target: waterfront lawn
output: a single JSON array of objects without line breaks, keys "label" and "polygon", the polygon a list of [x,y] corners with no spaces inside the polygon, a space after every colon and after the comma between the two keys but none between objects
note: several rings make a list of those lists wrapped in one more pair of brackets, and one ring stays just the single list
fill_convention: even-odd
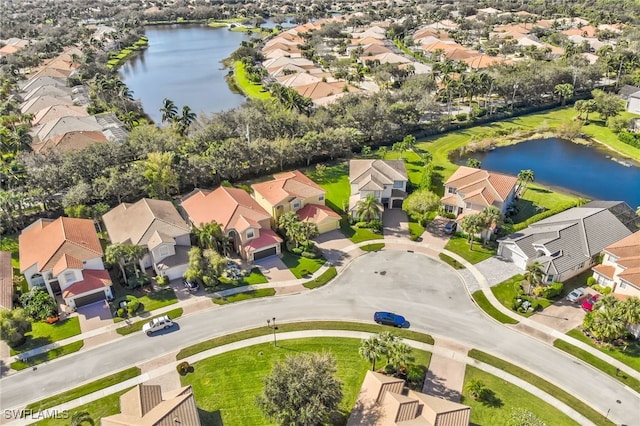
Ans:
[{"label": "waterfront lawn", "polygon": [[77,335],[81,333],[78,316],[74,316],[65,320],[50,324],[43,321],[32,322],[32,331],[26,334],[27,338],[26,342],[22,345],[11,350],[12,355],[24,352],[58,341]]},{"label": "waterfront lawn", "polygon": [[69,425],[70,419],[73,414],[79,412],[87,412],[97,425],[99,423],[99,419],[119,413],[120,413],[119,397],[131,388],[118,392],[69,410],[69,418],[63,419],[62,418],[56,419],[52,418],[43,420],[33,424],[36,426],[65,426]]},{"label": "waterfront lawn", "polygon": [[[342,382],[343,398],[338,411],[330,424],[344,424],[354,404],[366,372],[371,365],[357,354],[362,340],[343,338],[328,337],[326,338],[300,339],[280,341],[276,347],[270,342],[218,355],[193,364],[195,371],[181,378],[182,385],[192,385],[198,407],[203,416],[203,424],[232,426],[270,424],[255,403],[255,398],[263,392],[263,380],[269,373],[275,362],[282,360],[287,356],[305,353],[330,352],[335,358],[337,366],[337,376]],[[428,367],[431,354],[413,349],[412,353],[416,364]]]},{"label": "waterfront lawn", "polygon": [[497,250],[483,246],[480,242],[475,242],[471,248],[465,237],[458,235],[453,235],[446,244],[445,249],[457,254],[469,262],[475,264],[494,256]]},{"label": "waterfront lawn", "polygon": [[[640,160],[640,149],[619,141],[617,135],[608,128],[603,120],[593,120],[592,118],[597,115],[594,114],[590,116],[590,124],[583,126],[582,131],[585,134],[593,138],[630,157]],[[638,118],[638,115],[633,114],[625,111],[620,115],[627,119]]]},{"label": "waterfront lawn", "polygon": [[565,208],[570,208],[579,200],[578,197],[562,193],[556,192],[542,186],[531,183],[527,188],[519,199],[514,202],[519,210],[517,215],[511,218],[513,222],[517,224],[525,221],[531,217],[547,210],[559,210]]},{"label": "waterfront lawn", "polygon": [[316,272],[326,261],[324,258],[312,259],[298,256],[287,251],[283,251],[282,258],[283,263],[287,266],[297,279],[304,278]]},{"label": "waterfront lawn", "polygon": [[510,418],[513,411],[520,408],[530,411],[546,424],[551,425],[578,425],[578,423],[555,407],[513,384],[493,375],[472,366],[466,366],[464,386],[474,379],[480,382],[491,392],[494,399],[486,401],[475,401],[464,389],[461,403],[471,406],[471,423],[481,425],[489,424],[500,425],[510,424]]},{"label": "waterfront lawn", "polygon": [[566,333],[567,335],[583,342],[593,347],[627,365],[637,371],[640,371],[640,342],[634,340],[628,342],[627,346],[622,347],[602,345],[596,344],[592,339],[588,337],[579,329],[573,329]]},{"label": "waterfront lawn", "polygon": [[404,160],[407,173],[410,182],[414,188],[418,188],[421,180],[424,166],[424,162],[418,152],[418,150],[408,150],[401,153],[392,151],[387,151],[384,158],[386,160]]},{"label": "waterfront lawn", "polygon": [[260,84],[256,84],[252,82],[248,79],[244,64],[240,61],[236,61],[234,65],[234,74],[235,80],[237,84],[247,97],[254,99],[271,99],[271,94]]}]

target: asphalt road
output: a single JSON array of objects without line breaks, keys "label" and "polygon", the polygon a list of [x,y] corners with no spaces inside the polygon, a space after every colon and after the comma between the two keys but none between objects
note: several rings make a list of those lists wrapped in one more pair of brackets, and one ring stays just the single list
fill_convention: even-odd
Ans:
[{"label": "asphalt road", "polygon": [[495,322],[473,304],[459,276],[447,266],[421,255],[404,252],[383,251],[367,254],[357,259],[332,283],[314,291],[296,295],[269,298],[225,306],[178,319],[179,328],[149,338],[140,332],[92,349],[65,357],[33,370],[25,370],[0,380],[0,405],[2,409],[15,407],[62,391],[97,377],[124,369],[196,342],[242,329],[265,325],[267,318],[276,317],[278,322],[309,320],[349,320],[372,321],[373,312],[379,310],[393,311],[404,315],[413,329],[448,338],[493,354],[519,365],[552,382],[591,405],[618,424],[640,425],[640,396],[606,375],[550,346]]}]

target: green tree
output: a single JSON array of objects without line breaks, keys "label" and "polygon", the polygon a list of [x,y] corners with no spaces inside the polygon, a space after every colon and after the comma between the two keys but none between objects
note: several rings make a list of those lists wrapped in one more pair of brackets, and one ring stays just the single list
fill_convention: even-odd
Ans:
[{"label": "green tree", "polygon": [[623,321],[627,324],[631,325],[635,325],[640,324],[640,298],[636,297],[631,297],[621,302],[621,317]]},{"label": "green tree", "polygon": [[475,379],[466,383],[464,387],[466,391],[473,399],[477,401],[482,399],[485,394],[487,389],[484,383],[479,380]]},{"label": "green tree", "polygon": [[24,309],[25,314],[29,317],[37,321],[46,319],[47,318],[57,316],[58,308],[56,301],[46,290],[41,287],[33,287],[29,292],[23,293],[20,297],[20,302]]},{"label": "green tree", "polygon": [[563,107],[564,106],[566,102],[567,99],[573,96],[574,92],[574,87],[572,84],[568,83],[565,83],[561,84],[557,84],[554,88],[554,93],[558,95],[561,99],[561,103]]},{"label": "green tree", "polygon": [[467,239],[469,243],[470,251],[472,248],[473,242],[475,238],[475,235],[481,232],[484,226],[484,221],[483,217],[479,214],[470,214],[465,216],[464,215],[461,225],[462,229],[467,233]]},{"label": "green tree", "polygon": [[17,308],[12,310],[2,309],[0,311],[0,339],[6,342],[10,347],[17,347],[23,344],[26,340],[25,334],[31,330],[31,323],[24,309],[20,308]]},{"label": "green tree", "polygon": [[70,420],[70,426],[81,426],[86,423],[90,425],[90,426],[94,426],[95,424],[94,420],[92,418],[89,413],[85,411],[80,411],[82,412],[74,412]]},{"label": "green tree", "polygon": [[466,164],[467,168],[468,167],[479,169],[481,168],[481,162],[478,160],[474,158],[468,158]]},{"label": "green tree", "polygon": [[162,114],[162,122],[165,123],[174,121],[178,114],[178,108],[173,101],[165,97],[163,101],[163,106],[160,110]]},{"label": "green tree", "polygon": [[380,213],[382,209],[382,205],[381,204],[374,195],[370,194],[356,203],[356,214],[360,221],[367,222],[371,222],[372,220],[376,220],[380,218]]},{"label": "green tree", "polygon": [[593,99],[595,103],[595,109],[600,115],[602,119],[606,122],[608,118],[616,116],[621,112],[625,110],[625,102],[615,94],[611,94],[599,89],[592,90]]},{"label": "green tree", "polygon": [[154,198],[167,199],[170,193],[178,189],[179,177],[173,169],[174,156],[174,152],[165,152],[163,153],[149,153],[145,162],[144,160],[144,170],[143,175],[147,181],[149,195]]},{"label": "green tree", "polygon": [[359,349],[359,353],[361,357],[371,363],[372,369],[373,372],[375,368],[376,361],[379,360],[384,350],[381,344],[379,336],[372,336],[367,339],[363,340]]},{"label": "green tree", "polygon": [[509,426],[545,426],[546,424],[530,411],[522,408],[517,408],[512,411],[507,424]]},{"label": "green tree", "polygon": [[216,249],[220,254],[225,254],[225,235],[220,225],[216,221],[202,224],[198,227],[194,227],[193,231],[201,246],[206,249]]},{"label": "green tree", "polygon": [[484,223],[484,227],[492,230],[498,227],[502,224],[503,218],[502,212],[497,207],[493,206],[486,206],[480,214],[483,219]]},{"label": "green tree", "polygon": [[288,356],[282,361],[276,363],[271,372],[265,379],[263,395],[257,399],[257,404],[266,416],[281,425],[294,426],[304,426],[322,424],[328,421],[330,415],[336,411],[343,396],[342,391],[342,384],[336,377],[336,364],[334,359],[329,353],[313,353]]},{"label": "green tree", "polygon": [[207,249],[203,251],[203,275],[202,280],[205,286],[209,288],[214,288],[218,283],[219,278],[222,274],[227,264],[227,259],[215,250],[211,249]]},{"label": "green tree", "polygon": [[126,281],[126,273],[124,267],[124,262],[127,254],[127,250],[124,244],[115,243],[106,247],[105,254],[105,259],[108,264],[113,266],[118,265],[120,268],[122,276]]},{"label": "green tree", "polygon": [[194,246],[190,248],[188,255],[188,265],[186,270],[184,276],[187,280],[195,282],[203,280],[204,274],[203,261],[202,250],[198,247]]},{"label": "green tree", "polygon": [[626,332],[626,323],[622,320],[620,310],[615,307],[611,308],[595,309],[587,314],[583,321],[583,328],[590,331],[595,338],[601,341],[610,342],[623,337]]},{"label": "green tree", "polygon": [[403,202],[402,208],[413,218],[422,225],[426,225],[426,221],[431,213],[437,211],[440,205],[440,198],[434,193],[426,189],[420,189],[410,194]]},{"label": "green tree", "polygon": [[427,162],[423,170],[419,187],[426,190],[431,190],[432,185],[433,181],[433,176],[435,172],[435,166],[433,163]]},{"label": "green tree", "polygon": [[535,174],[531,169],[526,169],[520,171],[517,176],[519,182],[519,186],[518,191],[520,197],[522,197],[527,188],[528,184],[535,180]]},{"label": "green tree", "polygon": [[542,264],[538,262],[533,263],[526,266],[526,270],[524,276],[528,283],[529,287],[529,294],[531,294],[533,289],[534,288],[542,284],[542,279],[543,281],[544,274],[541,268]]},{"label": "green tree", "polygon": [[192,123],[196,120],[197,116],[190,108],[189,106],[185,105],[182,109],[182,114],[174,119],[178,125],[178,133],[183,136],[187,135],[188,130]]}]

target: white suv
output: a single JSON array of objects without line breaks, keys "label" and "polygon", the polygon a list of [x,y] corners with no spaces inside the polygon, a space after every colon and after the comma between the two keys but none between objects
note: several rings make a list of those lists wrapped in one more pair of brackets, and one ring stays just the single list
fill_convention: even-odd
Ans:
[{"label": "white suv", "polygon": [[173,320],[166,315],[159,317],[153,319],[144,325],[142,330],[148,335],[150,335],[154,332],[164,329],[167,329],[174,325]]}]

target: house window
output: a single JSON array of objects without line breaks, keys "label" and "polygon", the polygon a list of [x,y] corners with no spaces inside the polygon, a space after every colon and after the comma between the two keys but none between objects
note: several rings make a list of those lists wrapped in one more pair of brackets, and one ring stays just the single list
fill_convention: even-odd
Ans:
[{"label": "house window", "polygon": [[456,192],[456,188],[452,187],[448,187],[447,190],[448,193],[455,194]]},{"label": "house window", "polygon": [[466,203],[466,207],[467,209],[471,209],[472,205],[471,203]]},{"label": "house window", "polygon": [[445,212],[450,213],[454,213],[455,209],[455,206],[447,205],[444,206]]},{"label": "house window", "polygon": [[399,189],[403,188],[403,182],[401,181],[394,181],[393,188]]},{"label": "house window", "polygon": [[381,196],[381,191],[374,191],[374,195],[378,200]]},{"label": "house window", "polygon": [[627,285],[626,284],[625,282],[621,281],[619,285],[619,286],[621,289],[625,289]]},{"label": "house window", "polygon": [[164,245],[160,247],[159,252],[159,256],[161,257],[165,257],[169,255],[169,250],[167,246]]},{"label": "house window", "polygon": [[550,274],[548,275],[547,276],[546,282],[548,283],[552,283],[554,279],[554,275]]},{"label": "house window", "polygon": [[246,236],[247,234],[247,239],[251,239],[254,238],[254,234],[255,235],[253,230],[249,230],[248,232],[247,230]]},{"label": "house window", "polygon": [[67,284],[68,284],[72,283],[76,281],[75,273],[73,271],[69,271],[64,274],[64,278]]},{"label": "house window", "polygon": [[295,209],[299,209],[300,207],[300,203],[301,202],[297,201],[293,203],[293,208]]},{"label": "house window", "polygon": [[319,201],[323,201],[324,199],[324,195],[320,195],[318,198]]}]

